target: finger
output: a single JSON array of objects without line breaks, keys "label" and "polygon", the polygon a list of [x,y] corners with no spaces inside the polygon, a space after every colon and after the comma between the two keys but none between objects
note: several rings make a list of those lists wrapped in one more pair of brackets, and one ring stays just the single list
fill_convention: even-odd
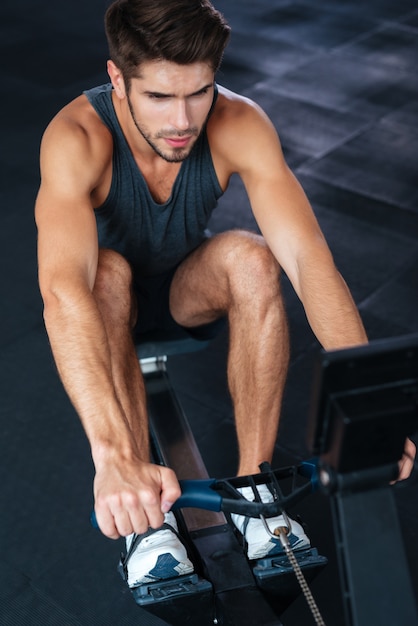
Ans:
[{"label": "finger", "polygon": [[161,510],[164,514],[169,511],[176,500],[180,497],[181,493],[181,489],[176,476],[174,472],[167,468],[161,468],[162,470],[166,470],[161,472]]},{"label": "finger", "polygon": [[408,456],[404,455],[402,459],[399,464],[399,473],[398,480],[403,480],[407,479],[410,475],[412,471],[413,467],[413,460]]},{"label": "finger", "polygon": [[144,509],[144,513],[146,517],[147,523],[147,530],[149,526],[150,527],[155,529],[160,527],[164,522],[164,515],[161,509],[160,488],[158,486],[156,491],[142,492],[142,502]]},{"label": "finger", "polygon": [[[125,537],[135,532],[134,529],[129,512],[125,509],[122,508],[117,511],[113,511],[114,523],[116,528],[119,536]],[[145,532],[146,528],[143,532]]]},{"label": "finger", "polygon": [[416,455],[416,446],[414,442],[408,438],[405,443],[405,451],[406,455],[410,457],[412,461],[412,463],[415,459]]},{"label": "finger", "polygon": [[95,509],[95,513],[97,524],[101,532],[107,537],[114,540],[119,539],[120,535],[116,527],[113,515],[110,512],[106,507],[104,508],[96,506]]},{"label": "finger", "polygon": [[[130,526],[131,530],[123,535],[125,536],[133,532],[137,534],[142,534],[148,531],[150,525],[150,521],[148,517],[146,509],[141,504],[139,498],[135,499],[131,499],[131,500],[127,508],[129,514]],[[164,521],[162,515],[158,525],[161,526]]]},{"label": "finger", "polygon": [[399,473],[398,480],[403,480],[407,479],[410,475],[413,469],[415,461],[416,453],[416,445],[408,437],[405,442],[404,453],[402,458],[399,464]]}]

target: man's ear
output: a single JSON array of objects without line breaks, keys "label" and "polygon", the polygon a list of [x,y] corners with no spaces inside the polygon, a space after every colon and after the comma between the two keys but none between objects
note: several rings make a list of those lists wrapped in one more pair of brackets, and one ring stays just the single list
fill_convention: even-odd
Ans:
[{"label": "man's ear", "polygon": [[111,82],[116,94],[119,99],[124,99],[126,96],[126,90],[124,80],[121,72],[112,60],[107,60],[107,69]]}]

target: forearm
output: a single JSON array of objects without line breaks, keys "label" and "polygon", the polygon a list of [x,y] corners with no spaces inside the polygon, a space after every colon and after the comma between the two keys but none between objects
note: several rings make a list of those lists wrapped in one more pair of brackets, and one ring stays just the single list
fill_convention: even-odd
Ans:
[{"label": "forearm", "polygon": [[95,511],[100,528],[106,536],[115,538],[133,533],[144,533],[150,526],[157,528],[164,522],[163,512],[167,512],[181,493],[176,476],[170,469],[151,464],[149,459],[148,428],[135,429],[128,419],[112,376],[112,361],[104,324],[92,294],[83,293],[82,297],[69,297],[68,291],[62,299],[55,296],[46,298],[45,322],[58,370],[63,383],[72,402],[80,417],[90,443],[96,471],[94,483]]},{"label": "forearm", "polygon": [[96,464],[100,461],[101,457],[117,448],[120,453],[129,455],[135,445],[122,407],[117,396],[113,381],[109,348],[102,319],[92,294],[87,292],[61,295],[49,294],[44,298],[45,303],[44,316],[47,331],[58,372],[69,397],[81,420],[91,446],[93,458]]},{"label": "forearm", "polygon": [[328,264],[325,270],[320,267],[311,267],[304,272],[300,284],[300,296],[304,306],[308,321],[316,337],[325,350],[339,349],[367,343],[367,336],[360,315],[345,281],[335,267]]}]

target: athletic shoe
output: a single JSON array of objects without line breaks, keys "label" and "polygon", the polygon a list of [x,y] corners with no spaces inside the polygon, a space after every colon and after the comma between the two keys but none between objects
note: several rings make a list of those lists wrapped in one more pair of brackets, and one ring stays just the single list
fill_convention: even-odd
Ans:
[{"label": "athletic shoe", "polygon": [[131,589],[142,584],[193,573],[194,567],[188,557],[186,549],[179,537],[177,524],[174,513],[170,512],[165,515],[165,522],[159,529],[149,529],[146,533],[139,535],[133,534],[126,537],[127,554],[121,558],[121,566],[124,577]]},{"label": "athletic shoe", "polygon": [[[234,524],[239,531],[243,535],[247,548],[247,555],[250,560],[274,556],[285,552],[279,537],[273,537],[267,532],[261,519],[247,517],[242,515],[232,514],[231,517]],[[310,546],[310,542],[301,525],[293,519],[288,518],[291,526],[291,531],[287,535],[290,546],[294,550],[299,550]],[[273,534],[275,528],[280,527],[287,526],[285,519],[282,515],[270,518],[266,518],[267,525]],[[266,485],[259,485],[257,488],[263,503],[273,502],[273,496]],[[239,490],[246,499],[250,500],[254,500],[254,495],[251,487],[244,487]]]}]

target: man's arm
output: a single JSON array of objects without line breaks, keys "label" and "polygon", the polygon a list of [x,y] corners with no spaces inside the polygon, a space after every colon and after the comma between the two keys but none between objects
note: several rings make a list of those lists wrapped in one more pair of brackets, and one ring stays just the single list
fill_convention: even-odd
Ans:
[{"label": "man's arm", "polygon": [[148,451],[139,450],[115,390],[106,332],[92,292],[95,281],[98,259],[97,229],[90,195],[102,174],[107,146],[91,144],[85,129],[70,119],[62,116],[54,120],[46,132],[41,146],[41,168],[42,182],[37,199],[35,212],[38,231],[39,282],[44,304],[44,319],[58,371],[68,394],[80,417],[90,443],[96,469],[95,488],[97,518],[103,532],[112,537],[133,532],[143,532],[151,525],[157,527],[162,524],[161,498],[173,502],[180,493],[175,476],[147,463]]},{"label": "man's arm", "polygon": [[265,114],[254,104],[226,92],[226,100],[221,100],[219,119],[220,139],[214,137],[215,153],[222,154],[221,169],[238,173],[244,182],[256,221],[272,252],[290,280],[303,305],[310,325],[318,340],[325,349],[335,349],[364,343],[368,340],[356,307],[345,282],[335,266],[331,253],[305,194],[300,185],[286,164],[275,128]]},{"label": "man's arm", "polygon": [[[289,278],[304,307],[309,324],[320,343],[326,349],[337,349],[357,345],[367,342],[367,337],[356,306],[345,282],[335,265],[332,255],[305,196],[299,184],[285,164],[273,181],[257,179],[250,189],[253,199],[254,213],[260,228],[270,248]],[[275,210],[275,204],[283,203],[279,210]],[[279,199],[272,202],[272,198]]]}]

